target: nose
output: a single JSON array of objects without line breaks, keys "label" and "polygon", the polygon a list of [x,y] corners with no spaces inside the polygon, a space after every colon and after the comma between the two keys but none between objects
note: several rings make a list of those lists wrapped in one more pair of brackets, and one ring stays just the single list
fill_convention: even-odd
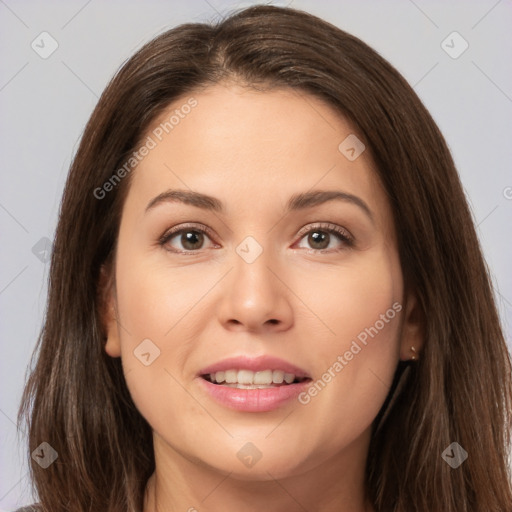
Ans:
[{"label": "nose", "polygon": [[233,259],[234,268],[229,273],[223,281],[222,298],[220,302],[218,312],[220,321],[226,329],[257,333],[270,332],[279,332],[289,329],[293,323],[293,312],[290,300],[293,295],[286,285],[286,278],[280,269],[280,265],[273,259],[270,251],[264,251],[252,262],[247,261],[235,253]]}]

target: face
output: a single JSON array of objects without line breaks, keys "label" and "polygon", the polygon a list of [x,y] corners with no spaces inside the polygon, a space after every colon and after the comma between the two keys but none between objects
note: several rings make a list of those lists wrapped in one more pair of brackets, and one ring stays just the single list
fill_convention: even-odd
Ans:
[{"label": "face", "polygon": [[368,444],[371,424],[386,398],[398,360],[411,358],[410,345],[420,346],[411,320],[414,297],[406,301],[391,211],[368,152],[355,145],[356,130],[320,99],[286,89],[261,92],[228,84],[219,84],[175,101],[142,138],[148,149],[134,171],[122,213],[107,323],[108,338],[106,350],[111,357],[121,357],[127,384],[136,406],[154,430],[156,456],[178,457],[241,479],[264,479],[294,475],[323,466],[326,461],[363,453]]}]

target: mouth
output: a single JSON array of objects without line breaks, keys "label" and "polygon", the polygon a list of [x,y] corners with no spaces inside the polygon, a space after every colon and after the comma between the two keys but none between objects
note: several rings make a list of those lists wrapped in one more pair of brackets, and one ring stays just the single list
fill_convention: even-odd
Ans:
[{"label": "mouth", "polygon": [[280,358],[268,355],[253,356],[241,355],[223,360],[201,369],[197,375],[201,390],[218,404],[233,410],[244,412],[267,412],[293,404],[296,398],[309,384],[311,377],[306,371],[290,362]]},{"label": "mouth", "polygon": [[279,387],[286,387],[295,384],[299,384],[311,380],[308,376],[298,376],[293,373],[287,373],[282,370],[276,369],[269,369],[258,371],[254,371],[247,369],[234,369],[203,374],[199,376],[214,385],[240,389],[254,390],[257,389],[269,389]]}]

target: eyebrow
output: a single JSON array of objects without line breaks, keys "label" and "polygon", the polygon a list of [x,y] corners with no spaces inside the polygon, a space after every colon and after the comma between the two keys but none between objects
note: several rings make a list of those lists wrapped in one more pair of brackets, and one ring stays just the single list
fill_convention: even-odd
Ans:
[{"label": "eyebrow", "polygon": [[[299,211],[334,200],[342,201],[356,205],[374,222],[374,215],[366,202],[359,197],[352,194],[336,190],[315,190],[292,195],[288,201],[286,207],[286,212]],[[218,199],[209,195],[193,191],[170,189],[158,195],[149,202],[146,208],[146,212],[154,208],[159,204],[171,202],[179,202],[207,210],[221,213],[225,212],[223,203]]]}]

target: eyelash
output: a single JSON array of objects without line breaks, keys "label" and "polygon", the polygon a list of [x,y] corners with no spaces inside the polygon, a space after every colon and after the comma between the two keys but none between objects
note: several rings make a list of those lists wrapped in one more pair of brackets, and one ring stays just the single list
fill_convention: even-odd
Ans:
[{"label": "eyelash", "polygon": [[[353,247],[354,243],[354,239],[347,230],[334,224],[324,222],[310,227],[307,230],[301,229],[297,235],[300,236],[299,241],[311,232],[316,231],[325,232],[336,235],[346,247],[335,249],[307,249],[307,253],[335,253],[340,252],[345,249]],[[182,225],[177,228],[173,228],[164,233],[158,240],[158,244],[163,247],[176,235],[184,232],[191,231],[202,233],[207,235],[210,239],[214,238],[210,229],[205,226],[201,226],[191,224],[187,225]],[[165,248],[170,252],[178,254],[197,254],[202,250],[180,250]]]}]

